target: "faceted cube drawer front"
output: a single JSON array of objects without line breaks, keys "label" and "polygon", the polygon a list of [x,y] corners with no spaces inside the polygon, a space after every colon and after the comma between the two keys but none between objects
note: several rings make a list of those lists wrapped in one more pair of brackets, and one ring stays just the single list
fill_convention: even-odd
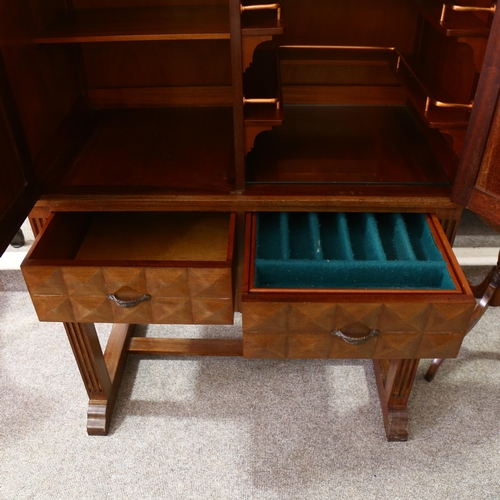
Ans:
[{"label": "faceted cube drawer front", "polygon": [[[235,218],[232,214],[203,213],[85,214],[55,213],[49,221],[21,267],[37,313],[40,320],[89,323],[102,322],[137,324],[233,324],[233,251]],[[155,260],[144,260],[150,254]]]},{"label": "faceted cube drawer front", "polygon": [[[223,268],[154,268],[110,267],[97,268],[76,266],[72,267],[24,268],[24,275],[36,310],[40,321],[90,322],[194,324],[229,324],[233,322],[233,310],[231,269]],[[122,308],[107,297],[111,293],[121,300],[133,300],[148,294],[151,298],[131,308]]]},{"label": "faceted cube drawer front", "polygon": [[412,359],[456,356],[466,332],[475,304],[470,288],[435,217],[421,214],[321,214],[299,213],[292,214],[264,213],[247,216],[246,283],[242,300],[244,356],[259,358],[345,358]]},{"label": "faceted cube drawer front", "polygon": [[[408,359],[413,358],[456,357],[465,334],[474,304],[470,301],[459,303],[408,303],[404,302],[386,303],[322,303],[244,302],[243,309],[244,353],[245,357],[266,358],[347,358]],[[352,345],[332,333],[339,330],[351,337],[368,337],[373,330],[380,332],[359,345]]]}]

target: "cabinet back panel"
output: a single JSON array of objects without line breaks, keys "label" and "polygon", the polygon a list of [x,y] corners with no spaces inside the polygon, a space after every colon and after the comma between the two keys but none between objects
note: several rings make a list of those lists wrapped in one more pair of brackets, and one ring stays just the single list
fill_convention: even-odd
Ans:
[{"label": "cabinet back panel", "polygon": [[30,42],[34,35],[51,23],[65,11],[63,0],[48,0],[36,3],[19,0],[4,0],[0,5],[0,32],[1,46],[6,68],[33,159],[56,132],[82,95],[74,48],[70,46],[36,47]]},{"label": "cabinet back panel", "polygon": [[356,85],[371,86],[375,85],[386,86],[399,86],[399,82],[395,74],[389,67],[388,62],[370,62],[363,63],[362,61],[348,62],[330,61],[326,60],[314,65],[315,61],[282,61],[281,66],[281,81],[282,85],[299,85],[303,86],[310,85],[332,85],[341,86]]},{"label": "cabinet back panel", "polygon": [[82,44],[82,51],[89,88],[146,87],[175,86],[204,86],[231,85],[231,66],[229,40],[204,41],[136,42],[89,44]]},{"label": "cabinet back panel", "polygon": [[317,44],[396,47],[401,51],[412,52],[418,21],[418,13],[408,0],[359,0],[355,2],[351,0],[317,0],[313,3],[302,0],[282,0],[282,16],[286,24],[286,28],[283,37],[283,44]]},{"label": "cabinet back panel", "polygon": [[179,108],[116,110],[101,110],[96,113],[96,124],[92,135],[73,164],[63,182],[63,186],[102,186],[140,189],[141,187],[208,190],[228,191],[232,182],[234,161],[232,108]]}]

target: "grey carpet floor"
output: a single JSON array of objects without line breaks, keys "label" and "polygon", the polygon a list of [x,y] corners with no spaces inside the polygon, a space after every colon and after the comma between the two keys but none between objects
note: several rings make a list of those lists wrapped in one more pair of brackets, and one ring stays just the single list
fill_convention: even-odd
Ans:
[{"label": "grey carpet floor", "polygon": [[[5,500],[32,499],[377,499],[500,499],[500,311],[491,309],[465,342],[458,359],[446,362],[431,385],[422,379],[429,362],[422,360],[410,401],[410,440],[405,443],[386,443],[371,362],[363,361],[274,361],[227,358],[142,358],[130,356],[109,437],[88,437],[85,431],[86,395],[62,325],[38,321],[18,271],[1,273],[4,291],[0,293],[0,499]],[[148,327],[144,335],[238,336],[240,327]],[[108,328],[103,327],[101,333],[104,343]]]}]

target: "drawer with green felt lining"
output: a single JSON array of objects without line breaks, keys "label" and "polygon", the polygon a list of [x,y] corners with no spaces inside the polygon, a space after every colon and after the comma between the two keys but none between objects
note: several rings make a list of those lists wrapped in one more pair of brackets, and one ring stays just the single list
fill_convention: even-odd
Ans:
[{"label": "drawer with green felt lining", "polygon": [[456,288],[443,257],[439,251],[423,214],[317,213],[259,213],[256,222],[256,250],[254,284],[255,288],[373,288],[396,289],[441,289],[452,290]]},{"label": "drawer with green felt lining", "polygon": [[247,215],[245,271],[242,305],[245,355],[252,357],[369,357],[381,358],[451,357],[456,355],[466,331],[475,301],[437,219],[426,214],[374,213],[268,213]]}]

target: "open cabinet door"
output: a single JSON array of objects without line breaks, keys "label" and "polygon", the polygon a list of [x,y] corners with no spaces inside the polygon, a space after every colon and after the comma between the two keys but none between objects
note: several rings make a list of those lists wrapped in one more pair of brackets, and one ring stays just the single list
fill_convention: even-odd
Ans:
[{"label": "open cabinet door", "polygon": [[38,198],[40,188],[35,176],[33,167],[24,135],[17,113],[5,70],[2,57],[0,52],[0,256],[7,247]]},{"label": "open cabinet door", "polygon": [[452,198],[459,203],[496,224],[500,224],[500,50],[500,12],[494,18],[476,95],[482,96],[475,103],[471,116],[461,161]]}]

